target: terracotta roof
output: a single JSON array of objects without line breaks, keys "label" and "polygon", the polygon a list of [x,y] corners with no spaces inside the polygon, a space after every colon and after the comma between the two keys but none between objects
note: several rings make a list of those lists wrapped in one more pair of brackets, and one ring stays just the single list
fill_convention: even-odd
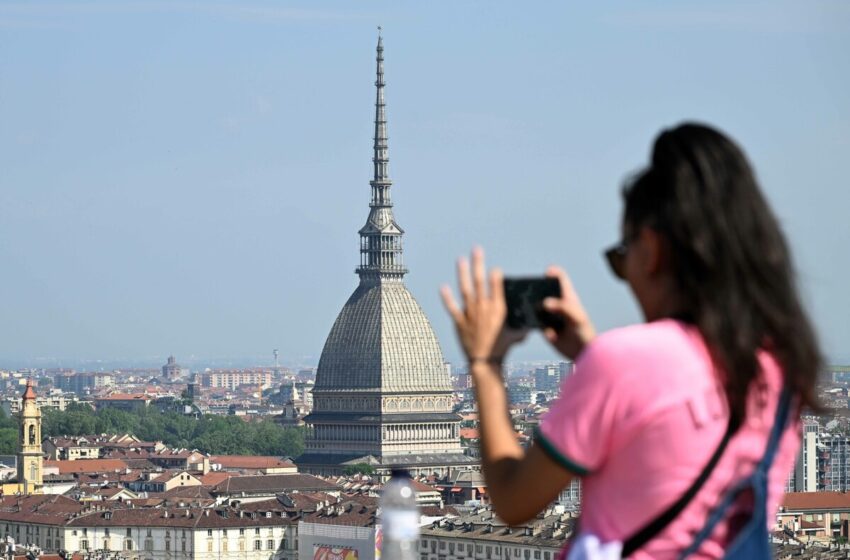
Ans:
[{"label": "terracotta roof", "polygon": [[850,493],[836,492],[794,492],[785,494],[782,499],[782,507],[786,510],[816,510],[845,509],[850,510]]},{"label": "terracotta roof", "polygon": [[289,490],[336,491],[341,490],[338,486],[312,475],[304,474],[281,474],[277,475],[237,476],[228,478],[214,488],[213,493],[219,494],[244,493],[275,493]]},{"label": "terracotta roof", "polygon": [[22,397],[22,399],[27,400],[32,400],[36,399],[36,394],[34,390],[31,378],[27,378],[26,387]]},{"label": "terracotta roof", "polygon": [[244,469],[288,468],[296,466],[292,462],[275,456],[249,456],[227,455],[215,455],[210,457],[210,462],[220,464],[223,468]]},{"label": "terracotta roof", "polygon": [[152,400],[152,396],[142,393],[134,393],[130,394],[126,393],[114,393],[107,396],[99,397],[94,400],[98,401],[135,400]]},{"label": "terracotta roof", "polygon": [[215,486],[219,484],[228,478],[232,476],[236,476],[236,473],[218,471],[220,472],[210,472],[206,474],[202,475],[193,475],[199,480],[200,480],[203,486]]},{"label": "terracotta roof", "polygon": [[423,483],[416,480],[410,480],[411,487],[412,487],[416,493],[431,492],[435,492],[439,493],[441,491],[436,488]]},{"label": "terracotta roof", "polygon": [[476,439],[480,438],[478,429],[474,428],[460,428],[460,437],[467,439]]},{"label": "terracotta roof", "polygon": [[79,513],[84,508],[79,502],[61,495],[35,495],[31,496],[8,496],[0,498],[0,520],[35,523],[49,525],[61,525],[73,514]]},{"label": "terracotta roof", "polygon": [[117,459],[80,459],[71,461],[62,460],[58,461],[44,461],[44,468],[48,468],[53,467],[58,469],[59,474],[76,473],[84,474],[88,473],[111,472],[127,469],[127,465],[124,461]]}]

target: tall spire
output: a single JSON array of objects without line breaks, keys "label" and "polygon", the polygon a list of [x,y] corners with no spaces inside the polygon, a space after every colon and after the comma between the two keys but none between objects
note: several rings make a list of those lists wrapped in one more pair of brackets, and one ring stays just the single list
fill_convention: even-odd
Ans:
[{"label": "tall spire", "polygon": [[388,141],[387,130],[386,107],[384,92],[385,84],[384,80],[383,53],[383,44],[379,26],[379,33],[377,47],[377,59],[376,79],[375,126],[373,150],[374,176],[371,183],[373,188],[377,186],[386,187],[385,193],[387,197],[386,201],[389,202],[389,187],[391,183],[389,176]]},{"label": "tall spire", "polygon": [[370,182],[371,192],[370,212],[366,224],[359,232],[361,238],[360,251],[361,255],[360,266],[356,269],[362,281],[372,282],[400,280],[407,271],[403,266],[402,251],[402,236],[404,232],[395,221],[393,214],[390,193],[392,182],[389,176],[388,142],[386,108],[384,92],[385,85],[384,74],[383,42],[379,27],[376,60],[376,74],[375,129],[373,141],[373,178]]}]

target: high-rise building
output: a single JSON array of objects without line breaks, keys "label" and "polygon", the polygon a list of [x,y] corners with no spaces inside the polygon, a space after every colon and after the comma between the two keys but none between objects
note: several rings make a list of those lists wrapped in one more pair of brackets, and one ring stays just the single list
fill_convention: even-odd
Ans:
[{"label": "high-rise building", "polygon": [[459,416],[452,412],[452,386],[438,341],[426,316],[403,282],[407,270],[403,263],[402,239],[404,231],[395,220],[390,194],[387,124],[384,94],[383,45],[379,36],[377,48],[376,108],[370,210],[366,223],[360,230],[360,264],[356,271],[360,278],[359,284],[342,309],[328,336],[319,362],[313,394],[313,411],[304,419],[309,427],[305,452],[297,461],[301,471],[319,474],[335,474],[352,464],[367,463],[379,474],[386,474],[393,468],[406,468],[415,473],[446,473],[450,468],[475,464],[474,460],[463,454],[459,436]]},{"label": "high-rise building", "polygon": [[561,381],[561,371],[560,367],[553,364],[550,364],[534,369],[534,388],[540,391],[556,391],[560,385]]}]

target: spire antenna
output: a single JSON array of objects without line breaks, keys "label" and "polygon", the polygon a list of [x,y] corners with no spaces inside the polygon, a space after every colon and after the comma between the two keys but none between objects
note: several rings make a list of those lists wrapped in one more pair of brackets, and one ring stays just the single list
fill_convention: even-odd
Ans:
[{"label": "spire antenna", "polygon": [[404,232],[396,222],[393,214],[390,193],[392,182],[389,176],[389,167],[387,121],[385,95],[383,44],[381,32],[382,28],[378,26],[379,33],[376,50],[376,92],[373,146],[373,177],[370,182],[371,190],[370,212],[367,222],[359,232],[361,238],[360,249],[361,256],[360,265],[357,269],[362,281],[376,282],[387,281],[400,281],[407,270],[403,267],[402,250],[402,236]]}]

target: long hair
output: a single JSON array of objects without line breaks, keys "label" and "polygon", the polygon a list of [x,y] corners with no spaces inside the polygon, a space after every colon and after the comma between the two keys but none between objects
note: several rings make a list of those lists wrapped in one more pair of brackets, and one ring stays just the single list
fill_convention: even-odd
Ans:
[{"label": "long hair", "polygon": [[801,405],[819,411],[815,386],[821,363],[821,357],[814,331],[799,298],[791,256],[778,222],[762,194],[746,157],[736,144],[720,132],[704,125],[687,123],[662,132],[655,141],[650,165],[624,188],[626,226],[635,229],[644,226],[654,229],[669,243],[673,273],[684,307],[703,337],[717,369],[722,372],[733,421],[742,422],[746,413],[746,396],[760,370],[757,352],[765,348],[777,358],[783,370],[786,383],[799,396]]}]

